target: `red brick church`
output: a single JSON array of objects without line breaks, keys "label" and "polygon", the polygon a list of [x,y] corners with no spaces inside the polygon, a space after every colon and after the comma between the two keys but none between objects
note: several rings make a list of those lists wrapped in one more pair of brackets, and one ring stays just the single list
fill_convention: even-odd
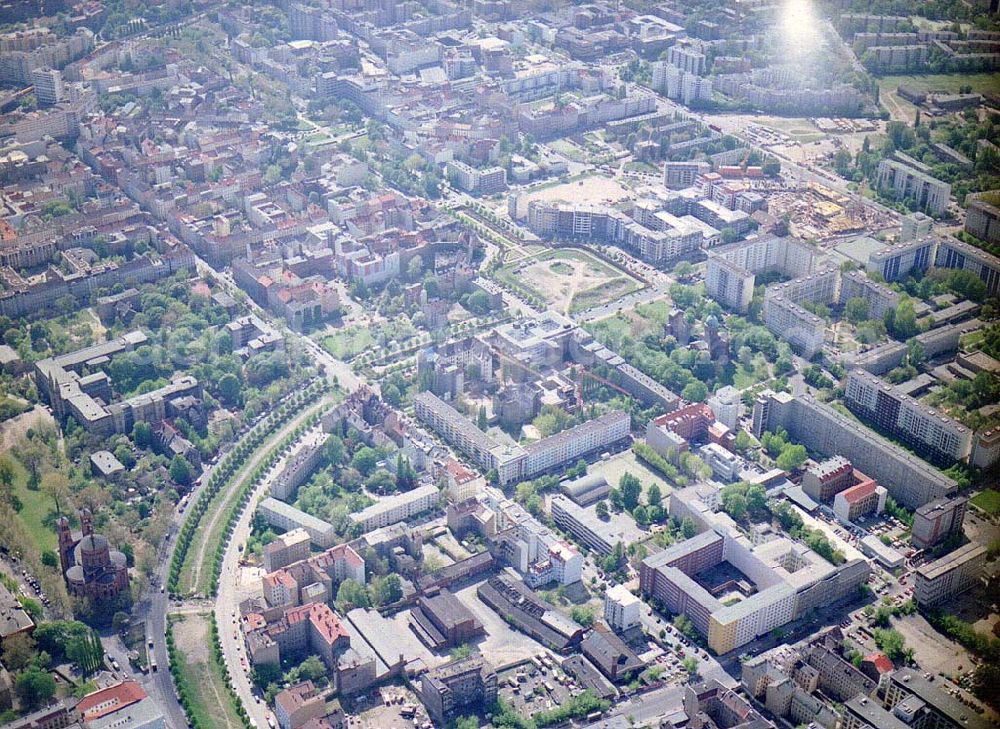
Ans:
[{"label": "red brick church", "polygon": [[116,597],[130,588],[126,556],[117,550],[112,550],[106,537],[93,532],[92,513],[87,509],[82,509],[79,513],[81,532],[72,533],[67,517],[60,517],[57,524],[60,561],[69,595],[99,601]]}]

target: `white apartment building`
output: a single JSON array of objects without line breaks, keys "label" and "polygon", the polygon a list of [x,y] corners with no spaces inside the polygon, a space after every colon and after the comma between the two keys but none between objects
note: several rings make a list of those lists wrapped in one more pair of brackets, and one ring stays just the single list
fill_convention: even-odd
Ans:
[{"label": "white apartment building", "polygon": [[350,518],[353,523],[361,526],[364,531],[369,531],[373,529],[388,526],[407,519],[434,508],[439,504],[440,492],[434,484],[428,484],[409,491],[392,495],[381,500],[357,513],[351,514]]},{"label": "white apartment building", "polygon": [[952,187],[947,183],[930,176],[927,166],[913,160],[917,164],[908,164],[896,159],[886,159],[879,163],[876,179],[876,188],[883,192],[891,192],[896,199],[912,199],[920,209],[931,215],[940,215],[947,209]]},{"label": "white apartment building", "polygon": [[287,532],[300,528],[305,530],[314,544],[319,547],[325,549],[332,547],[337,542],[337,535],[332,525],[322,520],[269,496],[258,505],[258,512],[270,525]]},{"label": "white apartment building", "polygon": [[972,450],[973,432],[957,421],[901,392],[897,388],[868,371],[858,368],[849,373],[845,389],[845,402],[852,410],[866,418],[876,426],[909,444],[922,455],[941,462],[967,461]]},{"label": "white apartment building", "polygon": [[736,431],[740,418],[743,414],[744,408],[740,391],[731,385],[727,385],[720,388],[708,399],[707,403],[715,415],[717,420],[732,430]]},{"label": "white apartment building", "polygon": [[609,626],[618,631],[625,631],[639,624],[640,620],[641,600],[630,592],[624,585],[615,585],[606,590],[604,604],[604,617]]}]

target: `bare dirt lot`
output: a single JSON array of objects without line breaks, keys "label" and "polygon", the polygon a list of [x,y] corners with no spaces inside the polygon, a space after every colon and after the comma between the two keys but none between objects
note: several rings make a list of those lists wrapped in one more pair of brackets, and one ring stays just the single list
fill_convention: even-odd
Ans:
[{"label": "bare dirt lot", "polygon": [[549,307],[563,313],[570,313],[612,301],[641,288],[642,284],[624,272],[607,264],[583,249],[568,248],[564,249],[547,249],[526,260],[522,259],[506,266],[497,273],[499,278],[509,280],[512,285],[527,288],[548,303]]},{"label": "bare dirt lot", "polygon": [[572,202],[576,204],[610,205],[628,197],[630,192],[613,178],[602,175],[593,175],[565,183],[551,186],[542,186],[529,190],[518,196],[517,205],[517,215],[520,220],[527,215],[527,206],[532,200],[560,201]]}]

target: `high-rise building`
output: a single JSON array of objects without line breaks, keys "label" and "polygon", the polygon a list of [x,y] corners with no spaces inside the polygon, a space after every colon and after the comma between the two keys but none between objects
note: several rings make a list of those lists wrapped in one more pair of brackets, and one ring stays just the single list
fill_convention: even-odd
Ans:
[{"label": "high-rise building", "polygon": [[932,176],[929,167],[900,153],[896,153],[896,158],[883,160],[878,167],[875,185],[879,191],[890,194],[898,200],[912,200],[918,208],[931,215],[940,215],[947,209],[951,192],[951,185]]},{"label": "high-rise building", "polygon": [[971,430],[935,409],[921,403],[870,372],[859,368],[849,372],[843,400],[853,412],[872,423],[879,429],[901,440],[932,461],[949,466],[968,459],[972,448],[972,434]]},{"label": "high-rise building", "polygon": [[966,196],[967,207],[965,222],[965,231],[975,237],[993,244],[1000,243],[1000,209],[997,205],[998,191],[992,191],[988,193],[972,193]]},{"label": "high-rise building", "polygon": [[728,385],[717,390],[715,394],[708,399],[707,403],[715,415],[716,419],[732,430],[736,430],[744,409],[741,392],[732,386]]},{"label": "high-rise building", "polygon": [[40,106],[52,106],[62,101],[65,97],[65,90],[61,72],[51,68],[36,68],[31,73],[35,96]]},{"label": "high-rise building", "polygon": [[952,237],[940,239],[935,260],[935,265],[941,268],[967,270],[971,272],[980,278],[986,286],[987,294],[993,296],[1000,292],[1000,258],[981,249],[958,240]]},{"label": "high-rise building", "polygon": [[870,255],[866,264],[866,270],[878,273],[885,281],[890,282],[905,279],[911,271],[924,271],[933,263],[936,246],[936,239],[925,237],[889,246],[875,252]]},{"label": "high-rise building", "polygon": [[923,238],[930,234],[933,222],[932,218],[921,212],[917,212],[902,216],[901,223],[901,227],[900,240],[905,242]]},{"label": "high-rise building", "polygon": [[609,626],[617,630],[624,631],[639,624],[640,619],[641,601],[623,585],[616,585],[606,590],[604,605],[604,617]]},{"label": "high-rise building", "polygon": [[683,189],[694,185],[698,177],[711,169],[710,165],[703,161],[667,161],[664,166],[664,186],[670,189]]},{"label": "high-rise building", "polygon": [[911,542],[916,549],[925,549],[947,539],[953,535],[962,533],[964,518],[967,508],[968,499],[962,495],[953,497],[937,499],[922,506],[915,511],[911,534]]},{"label": "high-rise building", "polygon": [[775,432],[777,428],[784,428],[792,441],[804,445],[811,451],[827,456],[842,454],[855,466],[879,482],[897,502],[914,509],[928,502],[953,492],[958,488],[955,481],[906,450],[882,437],[861,423],[808,395],[795,397],[787,393],[765,392],[756,399],[753,415],[753,433],[758,436],[765,431]]},{"label": "high-rise building", "polygon": [[916,572],[914,597],[919,604],[925,606],[932,606],[947,600],[969,589],[976,584],[982,575],[986,559],[986,548],[976,542],[971,542],[934,561],[920,566]]}]

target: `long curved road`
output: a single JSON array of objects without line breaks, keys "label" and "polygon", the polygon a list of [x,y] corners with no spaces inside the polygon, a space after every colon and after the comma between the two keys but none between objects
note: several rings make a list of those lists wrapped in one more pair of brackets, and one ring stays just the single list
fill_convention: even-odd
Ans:
[{"label": "long curved road", "polygon": [[[237,583],[240,555],[239,546],[245,544],[250,535],[256,502],[268,492],[271,482],[284,465],[286,458],[280,458],[255,488],[248,502],[248,507],[241,512],[225,550],[220,576],[214,611],[219,631],[223,657],[229,669],[233,685],[248,714],[256,721],[258,727],[264,727],[270,712],[258,699],[254,692],[248,672],[250,665],[239,630],[238,611],[243,595]],[[321,425],[316,425],[305,432],[295,444],[320,442],[323,435]]]}]

